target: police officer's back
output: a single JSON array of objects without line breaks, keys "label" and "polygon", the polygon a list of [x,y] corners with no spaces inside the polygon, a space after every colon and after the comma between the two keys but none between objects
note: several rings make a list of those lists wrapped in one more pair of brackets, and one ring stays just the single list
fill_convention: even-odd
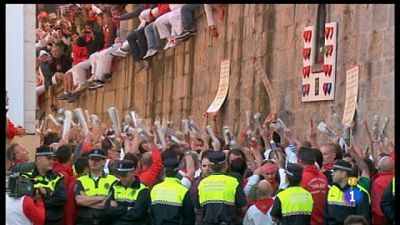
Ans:
[{"label": "police officer's back", "polygon": [[43,199],[45,207],[45,225],[60,224],[63,214],[63,206],[67,199],[65,183],[64,184],[63,176],[59,174],[52,171],[53,163],[53,158],[54,154],[52,148],[46,146],[42,146],[38,148],[37,147],[35,157],[36,165],[34,170],[28,173],[28,176],[33,179],[35,191],[40,193]]},{"label": "police officer's back", "polygon": [[289,184],[287,188],[276,195],[275,201],[272,209],[271,210],[270,214],[274,221],[280,221],[280,225],[289,225],[293,224],[300,225],[309,225],[311,220],[311,214],[314,202],[311,193],[299,186],[302,178],[303,168],[297,164],[288,163],[285,171],[287,180]]},{"label": "police officer's back", "polygon": [[103,168],[105,163],[106,156],[104,150],[100,149],[93,149],[89,155],[89,166],[90,172],[79,177],[76,183],[74,193],[75,191],[75,199],[77,204],[79,208],[79,213],[77,219],[77,225],[90,225],[101,224],[101,220],[100,216],[103,214],[105,202],[110,192],[110,189],[113,183],[118,179],[112,175],[107,174],[103,172]]},{"label": "police officer's back", "polygon": [[237,210],[247,205],[246,204],[246,200],[243,192],[237,179],[233,177],[225,175],[221,172],[225,169],[226,163],[226,157],[224,153],[219,151],[212,151],[209,155],[211,174],[199,182],[198,191],[198,198],[197,207],[201,207],[202,211],[202,216],[200,224],[208,225],[227,224],[231,225],[236,224],[241,224],[240,219],[236,216]]},{"label": "police officer's back", "polygon": [[151,191],[151,212],[153,223],[155,225],[194,225],[195,221],[195,216],[194,207],[187,187],[181,184],[181,181],[177,177],[179,162],[177,159],[171,158],[163,161],[166,176],[162,182],[154,186]]},{"label": "police officer's back", "polygon": [[132,160],[125,160],[119,161],[116,174],[119,179],[120,180],[112,185],[109,199],[105,202],[104,219],[107,225],[145,225],[150,224],[151,220],[150,221],[149,208],[151,203],[150,192],[147,186],[140,182],[139,178],[136,176],[135,172],[137,165],[137,158]]}]

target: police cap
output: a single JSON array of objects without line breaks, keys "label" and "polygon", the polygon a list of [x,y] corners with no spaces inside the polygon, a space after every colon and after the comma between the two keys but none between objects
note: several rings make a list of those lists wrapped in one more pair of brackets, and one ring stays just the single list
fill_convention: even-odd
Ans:
[{"label": "police cap", "polygon": [[54,153],[53,148],[46,146],[41,146],[36,149],[36,152],[35,156],[54,156]]},{"label": "police cap", "polygon": [[89,158],[97,158],[106,159],[106,154],[104,150],[102,149],[92,149],[90,155],[89,153]]},{"label": "police cap", "polygon": [[225,163],[226,157],[225,153],[220,151],[214,151],[210,152],[209,156],[209,160],[211,165],[219,165]]}]

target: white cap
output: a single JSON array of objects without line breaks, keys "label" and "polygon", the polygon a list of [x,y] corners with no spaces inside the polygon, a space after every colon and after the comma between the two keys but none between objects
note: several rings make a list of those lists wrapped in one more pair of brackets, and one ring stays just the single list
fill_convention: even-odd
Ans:
[{"label": "white cap", "polygon": [[43,50],[40,50],[39,55],[39,56],[48,55],[49,56],[50,55],[47,51]]}]

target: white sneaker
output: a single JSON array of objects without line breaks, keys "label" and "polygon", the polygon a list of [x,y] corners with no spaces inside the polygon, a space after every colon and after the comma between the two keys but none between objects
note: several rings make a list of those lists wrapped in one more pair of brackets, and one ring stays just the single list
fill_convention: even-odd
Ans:
[{"label": "white sneaker", "polygon": [[165,46],[164,49],[165,50],[169,49],[171,46],[172,42],[170,41],[168,41]]},{"label": "white sneaker", "polygon": [[127,56],[129,52],[124,52],[119,49],[117,51],[109,53],[111,54],[111,55],[119,57],[126,57]]},{"label": "white sneaker", "polygon": [[158,51],[159,50],[153,49],[149,49],[146,54],[143,58],[144,59],[148,58],[155,55]]}]

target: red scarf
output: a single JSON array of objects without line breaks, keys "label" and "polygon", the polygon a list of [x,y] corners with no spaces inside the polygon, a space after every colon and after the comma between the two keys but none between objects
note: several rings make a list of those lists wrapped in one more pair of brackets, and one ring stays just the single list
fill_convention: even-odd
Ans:
[{"label": "red scarf", "polygon": [[271,207],[273,206],[274,202],[274,200],[272,198],[268,197],[263,197],[256,201],[255,206],[264,214],[266,214]]}]

